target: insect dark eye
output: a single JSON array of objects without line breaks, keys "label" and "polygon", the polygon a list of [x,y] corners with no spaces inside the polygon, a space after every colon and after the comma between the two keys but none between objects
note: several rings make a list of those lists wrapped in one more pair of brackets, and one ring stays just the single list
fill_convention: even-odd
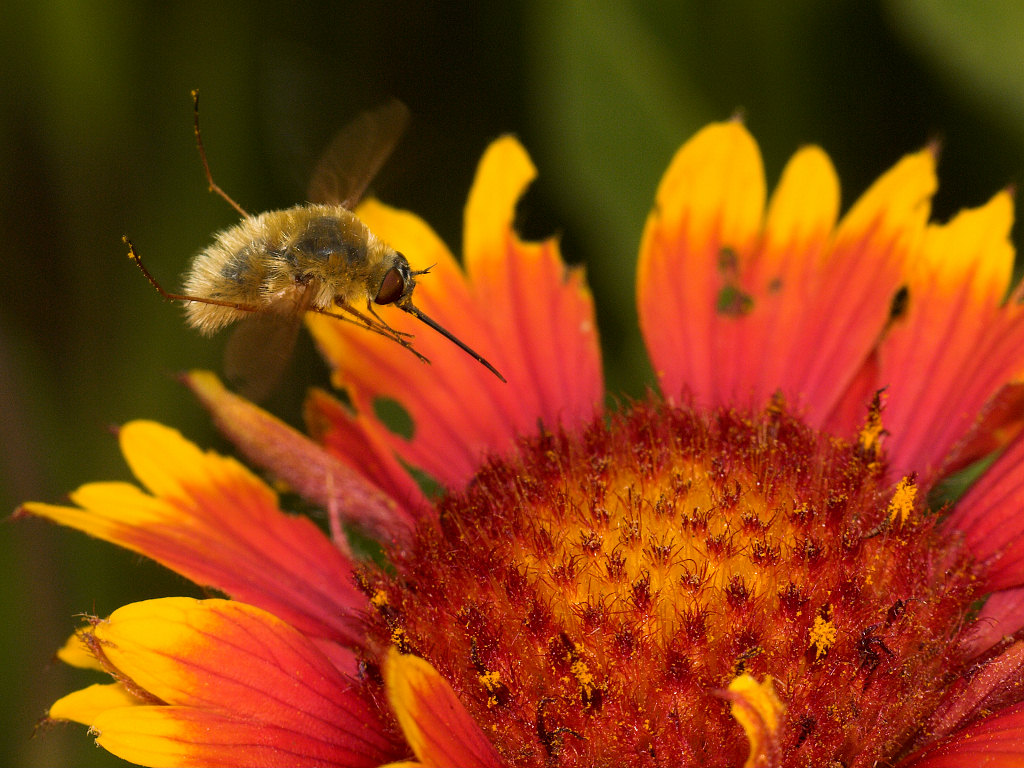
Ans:
[{"label": "insect dark eye", "polygon": [[405,279],[398,268],[392,267],[386,274],[383,280],[380,288],[374,300],[376,304],[385,305],[393,303],[399,299],[403,295],[405,288]]}]

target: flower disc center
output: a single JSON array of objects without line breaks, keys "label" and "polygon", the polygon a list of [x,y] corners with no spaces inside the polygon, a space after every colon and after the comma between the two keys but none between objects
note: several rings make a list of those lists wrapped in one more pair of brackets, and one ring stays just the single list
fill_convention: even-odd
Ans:
[{"label": "flower disc center", "polygon": [[731,711],[727,688],[741,674],[771,680],[785,710],[772,742],[797,762],[839,760],[842,764],[896,754],[943,691],[954,639],[973,596],[969,564],[922,513],[910,481],[895,488],[884,480],[884,465],[865,450],[812,431],[778,407],[754,418],[727,411],[708,416],[655,402],[635,406],[628,414],[595,423],[581,435],[550,433],[522,444],[517,459],[488,464],[464,493],[441,500],[441,525],[422,529],[413,552],[396,557],[396,575],[370,574],[366,582],[377,610],[378,641],[427,658],[444,676],[510,765],[743,765],[751,744]]}]

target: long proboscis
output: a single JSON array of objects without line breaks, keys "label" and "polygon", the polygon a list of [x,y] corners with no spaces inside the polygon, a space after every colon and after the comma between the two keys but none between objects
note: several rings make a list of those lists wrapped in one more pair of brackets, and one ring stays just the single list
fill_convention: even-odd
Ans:
[{"label": "long proboscis", "polygon": [[503,383],[507,383],[506,379],[494,366],[478,353],[416,307],[410,303],[398,304],[399,308],[412,315],[449,340],[490,371]]}]

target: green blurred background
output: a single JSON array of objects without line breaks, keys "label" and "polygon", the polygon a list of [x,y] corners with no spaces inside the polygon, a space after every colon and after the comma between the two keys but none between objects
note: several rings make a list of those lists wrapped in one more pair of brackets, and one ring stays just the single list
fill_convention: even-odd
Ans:
[{"label": "green blurred background", "polygon": [[[300,202],[310,167],[330,134],[359,111],[391,95],[408,103],[414,116],[410,132],[376,186],[383,200],[420,212],[458,252],[462,209],[477,159],[489,140],[504,132],[518,133],[539,166],[541,177],[521,206],[521,227],[530,236],[559,232],[568,261],[585,264],[596,295],[610,391],[641,394],[650,378],[636,327],[632,278],[642,224],[661,173],[675,149],[703,123],[740,112],[762,145],[770,184],[798,145],[818,142],[831,153],[842,177],[845,206],[898,157],[937,137],[943,144],[936,214],[942,218],[1024,178],[1024,9],[1017,2],[786,2],[771,4],[732,2],[416,3],[270,3],[6,2],[0,21],[0,257],[0,510],[11,510],[23,499],[57,501],[86,480],[129,478],[108,427],[140,416],[173,424],[201,444],[224,447],[172,373],[191,367],[218,367],[223,339],[206,340],[185,328],[179,308],[162,302],[125,257],[120,235],[130,234],[155,274],[174,287],[190,256],[238,216],[207,192],[192,140],[190,88],[202,90],[204,137],[217,181],[252,212]],[[108,613],[125,602],[169,594],[197,594],[191,584],[142,559],[37,521],[8,522],[0,535],[3,727],[0,731],[0,765],[118,765],[77,727],[55,727],[33,737],[33,727],[53,698],[93,679],[53,663],[51,656],[75,626],[77,612]],[[295,422],[304,388],[327,378],[306,339],[285,389],[270,407]]]}]

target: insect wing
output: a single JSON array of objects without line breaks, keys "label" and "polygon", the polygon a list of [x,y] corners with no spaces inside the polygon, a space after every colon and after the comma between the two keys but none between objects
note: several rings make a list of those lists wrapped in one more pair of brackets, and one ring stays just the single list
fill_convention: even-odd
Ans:
[{"label": "insect wing", "polygon": [[391,153],[405,130],[409,119],[409,111],[400,101],[393,100],[375,109],[362,113],[338,133],[322,156],[312,176],[308,191],[309,202],[339,204],[351,210],[362,198],[369,184]]},{"label": "insect wing", "polygon": [[267,399],[278,387],[292,355],[304,312],[308,309],[315,292],[315,286],[309,284],[295,300],[287,299],[262,311],[252,313],[238,322],[226,344],[224,367],[226,379],[235,391],[253,402],[259,403]]}]

